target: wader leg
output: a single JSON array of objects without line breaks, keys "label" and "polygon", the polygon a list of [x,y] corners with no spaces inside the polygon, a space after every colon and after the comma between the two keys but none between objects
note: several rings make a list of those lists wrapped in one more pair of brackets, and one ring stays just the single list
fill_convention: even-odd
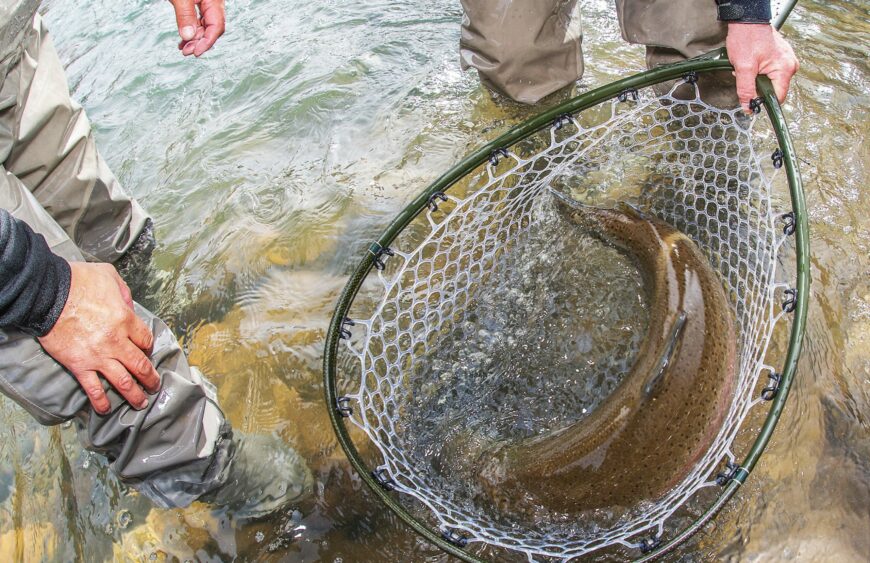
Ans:
[{"label": "wader leg", "polygon": [[483,84],[517,101],[530,104],[578,80],[583,74],[582,35],[579,0],[544,0],[522,1],[486,0],[462,0],[464,14],[461,28],[460,55],[462,69],[476,68]]},{"label": "wader leg", "polygon": [[87,260],[114,263],[131,245],[145,226],[148,216],[139,205],[126,194],[97,150],[88,120],[82,107],[71,99],[65,75],[52,41],[41,19],[37,14],[17,58],[11,56],[0,96],[0,162],[32,192],[40,204],[81,250]]},{"label": "wader leg", "polygon": [[[156,317],[137,304],[135,313],[149,325],[155,337],[151,359],[161,378],[161,390],[149,399],[149,406],[140,412],[133,409],[110,386],[106,390],[113,410],[106,416],[96,415],[76,379],[44,351],[35,338],[15,329],[0,330],[0,391],[15,401],[45,426],[75,420],[83,446],[108,457],[112,471],[161,507],[185,506],[223,483],[231,451],[231,430],[217,404],[214,389],[195,368],[190,367],[171,331]],[[70,101],[62,69],[38,16],[20,56],[0,62],[0,193],[0,205],[43,235],[54,252],[70,261],[117,259],[144,226],[146,216],[135,202],[127,198],[95,149],[90,129],[81,108]]]},{"label": "wader leg", "polygon": [[[42,424],[49,426],[75,419],[83,446],[108,457],[111,468],[123,481],[137,489],[161,507],[185,506],[221,484],[231,452],[231,431],[217,403],[214,390],[197,369],[189,366],[175,338],[163,322],[137,304],[135,313],[149,325],[154,335],[153,351],[150,357],[161,378],[161,390],[149,398],[149,406],[137,412],[110,387],[105,387],[113,409],[108,416],[95,414],[77,380],[43,350],[36,339],[18,330],[0,328],[0,391],[18,403]],[[0,205],[44,236],[54,252],[71,261],[82,260],[82,256],[63,231],[41,207],[24,184],[0,166]]]},{"label": "wader leg", "polygon": [[[646,60],[648,68],[692,58],[724,45],[727,31],[727,24],[717,21],[716,3],[711,0],[616,0],[617,13],[623,38],[630,43],[646,45]],[[736,84],[729,70],[703,74],[699,76],[698,89],[704,101],[719,108],[735,108],[739,105],[736,93]],[[688,86],[677,89],[678,97],[694,97],[694,89]],[[670,82],[654,87],[659,94],[668,92],[675,82]]]}]

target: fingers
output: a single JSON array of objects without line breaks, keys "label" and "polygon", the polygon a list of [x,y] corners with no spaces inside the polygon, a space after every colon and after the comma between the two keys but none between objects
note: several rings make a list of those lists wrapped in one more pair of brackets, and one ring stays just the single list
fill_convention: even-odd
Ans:
[{"label": "fingers", "polygon": [[141,350],[147,353],[151,352],[153,344],[153,334],[150,329],[139,317],[134,314],[130,314],[126,322],[129,340]]},{"label": "fingers", "polygon": [[740,105],[747,114],[751,113],[749,104],[751,100],[757,97],[756,87],[755,83],[758,72],[756,67],[739,67],[735,68],[736,86],[737,94]]},{"label": "fingers", "polygon": [[142,389],[122,364],[116,361],[107,361],[101,369],[102,375],[123,398],[135,408],[142,409],[148,405],[148,401],[146,396]]},{"label": "fingers", "polygon": [[189,40],[185,40],[183,39],[179,42],[178,46],[179,50],[183,50],[185,46],[189,45],[194,44],[202,37],[205,31],[204,27],[201,24],[197,29],[193,39]]},{"label": "fingers", "polygon": [[132,312],[127,319],[126,326],[131,345],[127,346],[122,345],[118,358],[130,373],[140,381],[150,393],[156,393],[160,386],[160,377],[147,355],[151,353],[153,346],[153,333],[146,323]]},{"label": "fingers", "polygon": [[133,312],[133,302],[131,292],[126,284],[114,268],[110,266],[123,299],[131,311],[128,316],[127,326],[129,339],[132,344],[127,346],[121,343],[121,350],[118,354],[118,359],[131,374],[151,393],[155,393],[159,390],[160,379],[156,370],[146,354],[150,354],[153,346],[153,334],[147,325],[137,316]]},{"label": "fingers", "polygon": [[104,415],[109,413],[111,406],[96,372],[92,371],[83,371],[73,373],[86,394],[95,411],[99,414]]},{"label": "fingers", "polygon": [[225,5],[223,0],[171,0],[175,9],[177,23],[181,40],[178,46],[184,56],[194,55],[198,57],[210,49],[225,31]]},{"label": "fingers", "polygon": [[188,41],[182,40],[179,44],[178,48],[181,50],[183,55],[186,56],[193,54],[193,52],[198,41],[201,39],[205,32],[205,28],[201,26],[197,28],[197,29],[193,39]]},{"label": "fingers", "polygon": [[213,46],[217,40],[224,32],[225,29],[223,21],[219,24],[211,25],[206,25],[205,32],[203,38],[197,42],[193,51],[194,56],[199,57]]},{"label": "fingers", "polygon": [[176,20],[179,33],[182,40],[187,41],[194,39],[197,29],[200,25],[199,19],[197,13],[195,0],[171,0],[175,11]]},{"label": "fingers", "polygon": [[[146,408],[148,402],[143,390],[136,382],[137,380],[151,393],[156,393],[160,386],[160,376],[143,350],[150,350],[153,343],[153,337],[151,332],[142,320],[130,312],[130,318],[127,322],[130,339],[120,341],[113,353],[115,360],[109,359],[103,362],[99,369],[100,374],[117,390],[120,395],[136,409]],[[101,415],[107,414],[112,408],[96,372],[92,371],[85,371],[76,376],[94,408]]]},{"label": "fingers", "polygon": [[211,48],[222,35],[225,31],[226,16],[225,15],[225,4],[223,0],[202,0],[200,7],[203,23],[205,30],[204,36],[196,44],[193,54],[198,57]]},{"label": "fingers", "polygon": [[150,393],[156,393],[160,387],[160,377],[147,355],[142,352],[139,348],[131,343],[123,347],[118,355],[118,359],[127,371]]}]

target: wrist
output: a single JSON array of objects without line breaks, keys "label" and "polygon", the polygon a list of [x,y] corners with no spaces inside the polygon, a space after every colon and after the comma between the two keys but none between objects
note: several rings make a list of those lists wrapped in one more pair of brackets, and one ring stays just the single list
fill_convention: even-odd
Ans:
[{"label": "wrist", "polygon": [[70,263],[59,256],[52,255],[50,269],[46,276],[51,280],[47,285],[53,292],[53,301],[43,317],[31,329],[35,336],[44,336],[53,329],[65,307],[69,297],[72,274]]},{"label": "wrist", "polygon": [[730,34],[734,32],[739,33],[743,32],[756,34],[768,32],[773,32],[773,27],[770,23],[732,22],[728,22],[727,25],[728,33]]}]

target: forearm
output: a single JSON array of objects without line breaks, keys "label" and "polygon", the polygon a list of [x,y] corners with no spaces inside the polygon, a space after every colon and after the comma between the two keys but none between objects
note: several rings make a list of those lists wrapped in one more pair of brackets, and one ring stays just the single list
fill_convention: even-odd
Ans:
[{"label": "forearm", "polygon": [[70,266],[64,259],[52,253],[43,236],[35,233],[26,223],[15,218],[6,209],[0,209],[0,328],[14,327],[36,336],[43,336],[54,326],[67,300],[70,286]]}]

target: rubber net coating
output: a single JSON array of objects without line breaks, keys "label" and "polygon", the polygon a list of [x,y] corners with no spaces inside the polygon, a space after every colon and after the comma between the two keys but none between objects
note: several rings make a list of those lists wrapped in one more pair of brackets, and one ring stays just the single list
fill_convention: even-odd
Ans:
[{"label": "rubber net coating", "polygon": [[[728,462],[735,462],[735,437],[753,407],[762,402],[759,392],[774,371],[764,360],[774,327],[783,314],[782,302],[788,284],[777,280],[778,254],[783,241],[783,214],[775,209],[786,182],[775,153],[776,141],[764,116],[745,117],[739,110],[722,111],[703,103],[693,83],[685,82],[660,97],[650,88],[630,92],[571,116],[563,116],[550,128],[507,148],[453,186],[394,240],[393,255],[381,254],[386,267],[369,276],[357,302],[369,302],[371,317],[357,317],[346,347],[359,366],[339,384],[350,419],[376,445],[380,479],[427,512],[432,526],[457,536],[524,554],[529,559],[572,559],[608,546],[643,547],[642,541],[662,536],[669,518],[704,488],[720,489],[715,477]],[[738,334],[738,377],[731,407],[714,443],[687,477],[664,497],[610,527],[579,535],[574,531],[520,529],[486,516],[454,498],[413,457],[403,425],[412,399],[406,377],[419,362],[425,362],[454,324],[460,323],[486,277],[535,224],[548,187],[559,186],[578,196],[626,184],[640,170],[645,188],[633,199],[639,206],[686,233],[698,244],[718,273],[735,312]],[[694,89],[694,99],[686,99],[686,89]]]}]

